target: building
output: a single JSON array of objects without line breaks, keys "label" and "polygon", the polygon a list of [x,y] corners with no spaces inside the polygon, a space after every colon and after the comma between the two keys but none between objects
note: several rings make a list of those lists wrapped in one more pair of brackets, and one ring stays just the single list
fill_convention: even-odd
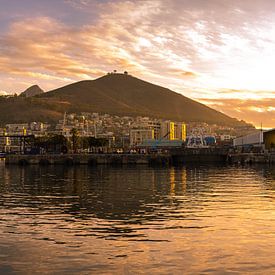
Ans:
[{"label": "building", "polygon": [[243,136],[234,139],[233,142],[233,146],[236,147],[261,147],[265,149],[271,149],[275,148],[275,127],[274,129],[268,130],[259,130],[253,133]]},{"label": "building", "polygon": [[231,136],[232,135],[227,134],[223,134],[221,135],[220,136],[220,140],[223,141],[228,141],[226,142],[233,140],[231,139],[236,138]]},{"label": "building", "polygon": [[146,150],[155,149],[168,149],[177,148],[181,148],[183,144],[183,141],[181,140],[154,140],[150,139],[152,140],[144,140],[140,145],[136,146],[141,149],[148,149]]},{"label": "building", "polygon": [[23,150],[23,146],[22,139],[21,139],[17,137],[8,136],[2,135],[4,136],[0,136],[0,152],[20,152]]},{"label": "building", "polygon": [[149,140],[154,139],[154,130],[152,129],[131,129],[130,132],[130,146],[135,146],[140,144],[146,140]]},{"label": "building", "polygon": [[11,141],[9,137],[1,136],[0,137],[0,152],[6,152],[8,147],[11,145]]},{"label": "building", "polygon": [[151,120],[147,122],[147,127],[152,130],[154,131],[154,139],[159,139],[161,134],[161,125],[160,121],[156,120]]},{"label": "building", "polygon": [[178,122],[173,122],[169,120],[165,121],[153,120],[149,120],[151,119],[144,117],[146,118],[139,118],[139,123],[135,126],[141,126],[134,129],[130,130],[130,145],[134,146],[142,144],[145,140],[155,140],[160,142],[165,140],[168,141],[172,141],[176,140],[181,141],[186,141],[186,124]]},{"label": "building", "polygon": [[21,135],[26,134],[26,131],[29,127],[28,123],[24,123],[20,124],[6,124],[6,132],[10,134],[16,134]]},{"label": "building", "polygon": [[263,141],[266,149],[270,150],[271,149],[275,149],[275,128],[267,131],[265,131],[263,133]]},{"label": "building", "polygon": [[176,135],[176,139],[177,139],[181,140],[185,142],[186,141],[187,133],[187,128],[185,123],[181,123],[181,125],[180,123],[178,127],[177,125]]},{"label": "building", "polygon": [[233,146],[235,147],[250,146],[248,145],[258,146],[262,146],[263,140],[263,131],[258,131],[247,135],[235,138],[233,141]]},{"label": "building", "polygon": [[185,141],[186,139],[186,124],[179,122],[165,121],[161,123],[161,129],[160,127],[161,135],[160,139],[173,140],[178,140]]}]

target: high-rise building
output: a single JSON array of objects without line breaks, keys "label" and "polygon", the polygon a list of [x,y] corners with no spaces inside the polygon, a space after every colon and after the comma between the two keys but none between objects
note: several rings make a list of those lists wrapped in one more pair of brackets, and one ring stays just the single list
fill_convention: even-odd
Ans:
[{"label": "high-rise building", "polygon": [[186,139],[186,124],[180,122],[164,121],[161,124],[161,132],[160,139],[173,140],[180,140],[185,141]]}]

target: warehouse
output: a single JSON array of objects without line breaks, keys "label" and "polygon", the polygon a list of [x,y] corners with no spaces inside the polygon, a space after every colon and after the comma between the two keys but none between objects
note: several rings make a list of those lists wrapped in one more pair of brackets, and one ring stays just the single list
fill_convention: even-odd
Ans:
[{"label": "warehouse", "polygon": [[249,146],[258,147],[262,147],[263,149],[267,149],[269,150],[273,148],[275,148],[275,127],[274,129],[266,130],[259,130],[250,134],[243,136],[237,138],[233,140],[233,143],[234,147],[245,147]]},{"label": "warehouse", "polygon": [[274,151],[275,147],[275,128],[273,129],[272,129],[268,131],[264,131],[263,134],[263,141],[265,145],[265,148],[268,149],[273,149]]}]

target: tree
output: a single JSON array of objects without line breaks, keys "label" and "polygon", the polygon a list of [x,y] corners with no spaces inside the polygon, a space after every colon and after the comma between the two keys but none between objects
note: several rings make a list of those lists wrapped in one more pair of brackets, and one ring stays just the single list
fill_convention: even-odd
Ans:
[{"label": "tree", "polygon": [[49,143],[53,146],[54,150],[54,152],[60,151],[65,152],[64,147],[67,147],[67,139],[62,135],[53,135],[49,137]]},{"label": "tree", "polygon": [[73,152],[76,153],[77,153],[77,150],[79,145],[80,137],[79,139],[79,134],[77,129],[73,128],[70,132],[71,136],[72,135],[71,139],[73,148]]},{"label": "tree", "polygon": [[38,148],[42,148],[47,151],[60,152],[66,153],[67,151],[67,140],[63,135],[59,135],[53,134],[55,135],[50,135],[39,137],[35,137],[33,142],[35,147]]},{"label": "tree", "polygon": [[90,148],[90,146],[89,141],[90,137],[81,137],[81,145],[82,149],[86,149]]},{"label": "tree", "polygon": [[92,147],[103,147],[108,145],[108,140],[103,138],[101,138],[89,137],[88,140],[89,145],[90,149]]}]

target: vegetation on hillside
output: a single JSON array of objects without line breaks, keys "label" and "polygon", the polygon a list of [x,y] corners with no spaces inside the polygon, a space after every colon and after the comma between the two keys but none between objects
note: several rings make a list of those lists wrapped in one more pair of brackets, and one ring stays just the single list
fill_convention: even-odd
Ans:
[{"label": "vegetation on hillside", "polygon": [[238,126],[246,124],[224,114],[170,90],[141,80],[126,74],[110,74],[94,80],[89,80],[77,82],[57,89],[52,91],[28,98],[22,97],[2,98],[0,101],[0,122],[4,123],[11,122],[26,122],[35,121],[52,122],[62,118],[65,111],[78,113],[83,112],[93,112],[106,113],[118,115],[141,116],[147,116],[189,122],[206,122],[210,124],[220,124],[230,126]]}]

